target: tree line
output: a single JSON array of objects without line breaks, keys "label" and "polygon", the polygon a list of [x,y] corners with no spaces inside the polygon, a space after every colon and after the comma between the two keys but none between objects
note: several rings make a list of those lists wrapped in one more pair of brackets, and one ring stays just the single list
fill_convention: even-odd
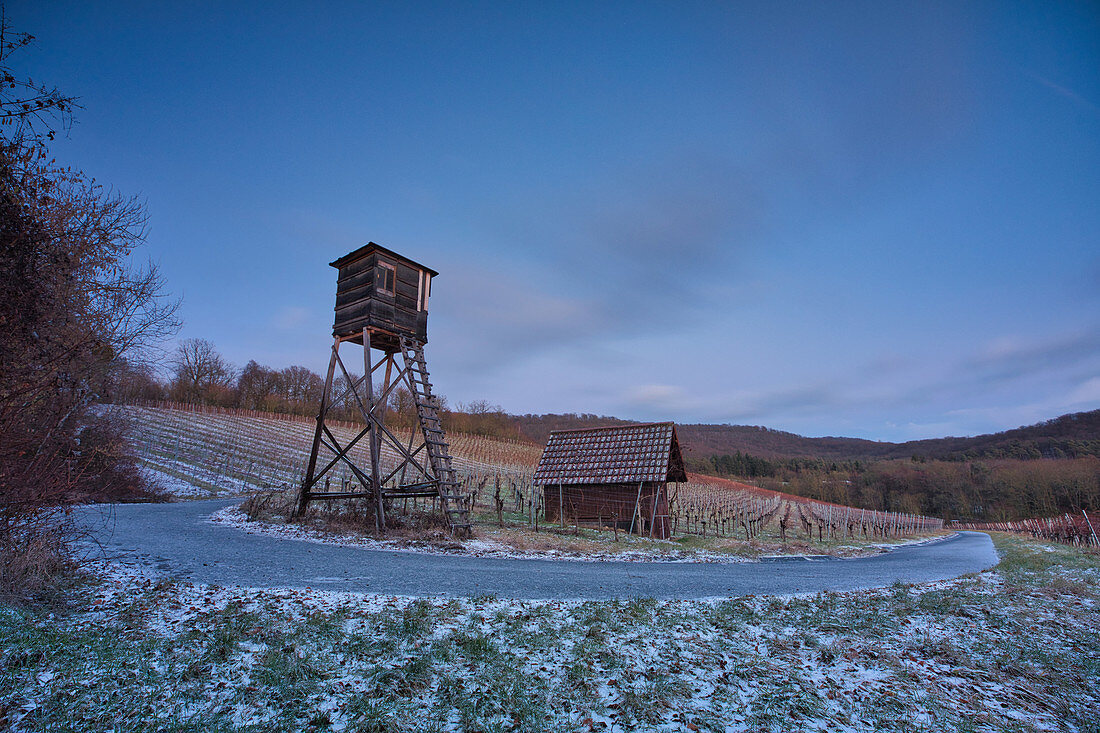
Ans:
[{"label": "tree line", "polygon": [[954,519],[993,522],[1100,510],[1100,458],[1091,454],[1070,458],[998,458],[975,460],[934,460],[916,456],[908,459],[835,461],[820,459],[767,459],[738,452],[731,455],[687,458],[689,470],[750,481],[761,487],[834,503],[883,511],[897,511]]},{"label": "tree line", "polygon": [[[319,410],[325,383],[321,375],[304,366],[270,367],[251,360],[239,369],[227,360],[209,340],[193,338],[181,341],[166,362],[168,370],[164,378],[148,364],[134,364],[115,371],[111,382],[105,389],[105,400],[120,403],[149,403],[163,400],[315,417]],[[525,440],[516,425],[500,406],[477,400],[450,407],[445,397],[440,396],[441,416],[445,430],[511,440]],[[335,374],[330,399],[337,399],[330,413],[333,418],[355,422],[361,419],[360,408],[350,388],[362,375],[350,370],[350,380],[341,373]],[[411,427],[417,420],[414,398],[405,387],[397,387],[387,398],[387,422],[402,427]],[[374,384],[376,395],[381,396],[382,385]]]}]

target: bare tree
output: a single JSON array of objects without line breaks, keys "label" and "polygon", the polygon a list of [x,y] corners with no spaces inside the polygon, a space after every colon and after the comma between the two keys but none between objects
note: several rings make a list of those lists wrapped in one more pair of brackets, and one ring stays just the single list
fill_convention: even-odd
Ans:
[{"label": "bare tree", "polygon": [[281,377],[278,371],[262,365],[251,359],[241,371],[237,377],[237,405],[246,409],[273,410],[282,399],[284,390]]},{"label": "bare tree", "polygon": [[204,339],[192,338],[180,342],[174,355],[169,362],[174,371],[171,387],[173,397],[186,402],[218,402],[232,386],[234,375],[234,369],[216,350],[211,342]]},{"label": "bare tree", "polygon": [[299,414],[315,414],[318,408],[324,387],[324,380],[316,373],[305,367],[294,365],[280,371],[285,397],[290,411]]},{"label": "bare tree", "polygon": [[30,79],[15,76],[8,64],[8,57],[34,42],[34,36],[27,33],[13,31],[8,24],[4,7],[0,5],[0,125],[4,126],[7,140],[43,139],[52,140],[56,132],[56,124],[67,130],[72,123],[74,110],[78,108],[77,98],[62,94],[58,89],[35,83]]},{"label": "bare tree", "polygon": [[27,568],[44,568],[50,562],[29,559],[43,547],[58,549],[55,539],[66,535],[57,508],[76,501],[139,495],[145,490],[133,456],[126,453],[120,426],[86,409],[110,381],[106,376],[130,357],[137,360],[155,341],[176,331],[178,302],[166,298],[164,285],[154,265],[132,268],[128,259],[144,238],[145,209],[140,201],[104,189],[80,172],[54,165],[45,144],[54,137],[55,124],[67,128],[75,105],[73,98],[14,74],[8,63],[12,54],[32,41],[30,35],[13,34],[0,16],[0,590],[29,587]]}]

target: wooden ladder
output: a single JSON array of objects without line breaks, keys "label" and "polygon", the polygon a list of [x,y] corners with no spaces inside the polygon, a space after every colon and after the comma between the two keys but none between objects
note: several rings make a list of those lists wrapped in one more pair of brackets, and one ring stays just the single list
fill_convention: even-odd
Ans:
[{"label": "wooden ladder", "polygon": [[439,415],[439,400],[432,394],[422,343],[402,336],[400,342],[404,360],[408,370],[419,421],[422,430],[431,467],[438,481],[438,490],[442,508],[448,521],[452,534],[458,537],[468,537],[472,535],[472,526],[466,497],[461,494]]}]

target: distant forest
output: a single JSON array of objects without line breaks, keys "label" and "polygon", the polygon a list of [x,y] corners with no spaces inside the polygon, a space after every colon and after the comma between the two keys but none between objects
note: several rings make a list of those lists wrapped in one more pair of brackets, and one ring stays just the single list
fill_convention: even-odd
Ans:
[{"label": "distant forest", "polygon": [[[1056,515],[1061,513],[1100,509],[1100,410],[1067,415],[1034,425],[993,434],[964,438],[953,437],[896,443],[832,437],[808,438],[763,427],[689,424],[676,426],[689,471],[739,479],[766,488],[851,506],[920,513],[952,519],[997,520]],[[523,434],[539,443],[551,430],[621,424],[626,421],[591,415],[526,415],[514,417]]]},{"label": "distant forest", "polygon": [[[837,437],[809,438],[764,427],[686,424],[676,426],[689,471],[734,478],[768,488],[817,499],[872,509],[913,512],[953,519],[996,520],[1043,516],[1100,509],[1100,410],[1078,413],[999,433],[964,438],[954,437],[896,443]],[[132,402],[167,400],[315,416],[323,387],[321,376],[304,367],[271,368],[251,361],[239,370],[228,363],[208,341],[192,339],[182,342],[169,361],[172,371],[167,381],[144,367],[118,371],[101,392],[107,401]],[[484,400],[450,406],[443,399],[442,419],[447,430],[543,445],[553,430],[632,424],[627,420],[591,414],[511,415]],[[390,421],[411,425],[416,413],[410,396],[400,389],[390,397]],[[337,417],[356,420],[357,406],[349,399],[337,407]],[[336,392],[342,391],[343,379],[337,379]]]},{"label": "distant forest", "polygon": [[[837,437],[809,438],[786,432],[757,426],[678,424],[677,431],[681,442],[690,454],[701,457],[734,455],[738,452],[766,459],[786,459],[801,458],[843,461],[912,458],[959,460],[982,458],[1009,458],[1026,459],[1100,456],[1100,410],[1066,415],[1034,425],[992,434],[969,437],[950,437],[896,443]],[[521,415],[513,418],[522,434],[536,443],[544,443],[550,432],[554,430],[627,424],[630,422],[605,416],[567,414],[563,415]]]}]

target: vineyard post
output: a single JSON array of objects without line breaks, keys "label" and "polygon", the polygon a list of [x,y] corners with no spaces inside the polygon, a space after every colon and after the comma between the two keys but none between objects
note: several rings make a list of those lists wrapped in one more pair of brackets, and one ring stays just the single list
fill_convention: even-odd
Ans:
[{"label": "vineyard post", "polygon": [[669,511],[670,515],[673,515],[673,526],[670,532],[674,533],[678,531],[679,515],[678,505],[679,493],[679,482],[675,482],[673,493],[669,501]]},{"label": "vineyard post", "polygon": [[1100,546],[1100,540],[1098,540],[1096,532],[1091,523],[1086,511],[1082,509],[1082,513],[1084,517],[1092,535],[1093,543]]},{"label": "vineyard post", "polygon": [[656,522],[656,514],[659,495],[659,489],[654,491],[654,496],[653,500],[649,530],[649,538],[653,537],[654,526]]},{"label": "vineyard post", "polygon": [[633,534],[635,524],[638,514],[640,502],[640,497],[642,489],[643,483],[644,482],[640,482],[631,522],[629,533]]},{"label": "vineyard post", "polygon": [[559,512],[560,528],[564,530],[565,525],[564,522],[564,514],[563,491],[562,483],[559,481]]},{"label": "vineyard post", "polygon": [[500,492],[500,475],[498,470],[495,479],[495,491],[494,498],[497,510],[498,518],[498,526],[502,527],[503,525],[502,517],[503,503]]}]

